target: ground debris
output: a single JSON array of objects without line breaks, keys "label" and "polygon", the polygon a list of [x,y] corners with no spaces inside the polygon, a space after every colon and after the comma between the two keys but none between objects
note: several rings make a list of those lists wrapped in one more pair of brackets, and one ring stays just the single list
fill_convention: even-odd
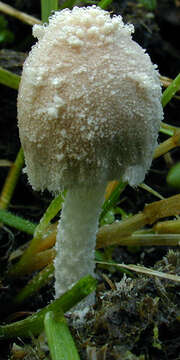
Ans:
[{"label": "ground debris", "polygon": [[[178,315],[180,287],[178,283],[164,279],[153,278],[139,275],[135,278],[130,278],[124,275],[120,282],[116,282],[116,289],[99,293],[97,304],[97,310],[92,310],[87,313],[85,322],[72,330],[82,353],[82,359],[84,359],[84,346],[87,349],[88,359],[99,360],[124,359],[122,360],[137,359],[149,359],[158,357],[161,359],[178,359],[171,354],[178,354],[179,348],[177,339],[178,329],[180,330],[180,324],[178,320]],[[170,250],[164,258],[156,264],[154,269],[165,272],[169,272],[178,275],[180,270],[180,259],[179,252],[175,252]],[[171,342],[171,348],[168,346]],[[173,343],[175,348],[173,352]]]}]

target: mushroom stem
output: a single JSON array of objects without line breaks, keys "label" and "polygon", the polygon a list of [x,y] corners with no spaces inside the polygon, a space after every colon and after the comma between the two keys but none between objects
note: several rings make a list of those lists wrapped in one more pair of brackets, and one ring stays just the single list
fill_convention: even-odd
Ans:
[{"label": "mushroom stem", "polygon": [[[70,288],[83,276],[89,274],[94,275],[94,271],[95,265],[94,260],[94,256],[96,241],[96,234],[98,227],[98,219],[101,211],[101,207],[104,200],[104,196],[106,185],[105,183],[90,187],[85,186],[79,187],[73,187],[67,192],[58,227],[56,241],[56,257],[54,261],[55,271],[55,294],[56,298],[61,295]],[[94,293],[88,299],[86,305],[94,303]]]}]

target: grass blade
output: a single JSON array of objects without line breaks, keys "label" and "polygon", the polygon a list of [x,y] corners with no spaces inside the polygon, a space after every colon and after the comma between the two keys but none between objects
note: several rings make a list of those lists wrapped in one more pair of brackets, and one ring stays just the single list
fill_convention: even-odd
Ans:
[{"label": "grass blade", "polygon": [[[40,20],[34,17],[16,9],[13,7],[0,1],[0,12],[4,12],[3,13],[16,18],[21,21],[31,26],[35,24],[40,24],[41,22]],[[15,1],[12,2],[15,3]]]},{"label": "grass blade", "polygon": [[49,22],[48,21],[48,19],[51,14],[52,11],[54,11],[58,10],[59,6],[58,5],[58,0],[41,0],[41,18],[43,23]]},{"label": "grass blade", "polygon": [[70,9],[77,5],[78,1],[76,0],[66,0],[61,6],[60,4],[60,8],[61,10],[65,8],[69,8]]},{"label": "grass blade", "polygon": [[3,209],[7,209],[9,205],[15,189],[17,183],[19,179],[20,173],[21,175],[22,168],[24,165],[24,156],[22,148],[21,147],[14,162],[12,165],[7,176],[0,195],[0,208]]},{"label": "grass blade", "polygon": [[23,320],[9,324],[0,326],[0,338],[13,338],[18,336],[27,338],[28,337],[32,337],[32,334],[37,335],[41,333],[43,329],[44,325],[44,319],[47,312],[53,311],[56,316],[63,311],[64,313],[68,311],[87,296],[96,289],[96,280],[92,276],[88,275],[79,280],[72,288],[59,298],[55,300],[41,310],[38,311],[34,314]]},{"label": "grass blade", "polygon": [[102,220],[110,209],[111,209],[116,205],[118,200],[119,200],[120,195],[125,188],[126,187],[126,183],[119,182],[108,199],[105,201],[102,207],[102,211],[100,217],[100,223]]},{"label": "grass blade", "polygon": [[32,295],[37,296],[38,291],[49,282],[52,280],[54,273],[54,267],[52,263],[48,265],[44,268],[44,269],[36,274],[27,284],[24,288],[20,290],[20,291],[15,297],[13,300],[14,305],[15,304],[19,304],[23,302],[28,298],[34,296]]},{"label": "grass blade", "polygon": [[166,89],[164,92],[163,91],[161,102],[162,100],[162,106],[165,107],[169,102],[175,94],[176,92],[180,90],[180,74],[178,74],[178,75],[171,83]]},{"label": "grass blade", "polygon": [[0,222],[4,223],[4,224],[9,226],[26,233],[32,236],[36,228],[36,224],[33,223],[19,216],[15,215],[8,211],[3,209],[0,209]]},{"label": "grass blade", "polygon": [[100,1],[99,1],[97,5],[103,9],[105,9],[111,4],[113,0],[102,0]]},{"label": "grass blade", "polygon": [[7,70],[6,70],[1,67],[0,68],[0,83],[16,90],[18,90],[19,85],[20,81],[20,76],[17,75]]},{"label": "grass blade", "polygon": [[34,237],[38,238],[37,239],[36,242],[40,238],[45,230],[48,226],[50,222],[58,213],[61,210],[65,195],[66,192],[64,190],[64,192],[59,194],[58,196],[53,199],[45,212],[38,225],[35,232]]},{"label": "grass blade", "polygon": [[59,195],[54,199],[53,199],[36,228],[35,233],[34,231],[34,236],[25,252],[24,253],[19,261],[15,265],[10,273],[16,275],[22,275],[24,272],[28,267],[29,261],[31,264],[31,260],[35,253],[36,253],[39,246],[39,242],[43,234],[43,233],[48,226],[50,222],[56,215],[59,211],[61,209],[65,194],[65,192],[63,192],[63,193]]},{"label": "grass blade", "polygon": [[101,262],[99,261],[95,263],[107,265],[112,265],[118,267],[127,269],[132,271],[149,276],[156,277],[164,279],[173,281],[180,282],[180,276],[172,274],[159,271],[142,266],[131,264],[130,265],[120,264],[109,262]]},{"label": "grass blade", "polygon": [[56,317],[52,311],[46,313],[44,321],[45,331],[47,338],[51,356],[52,360],[62,360],[60,359],[67,360],[80,360],[76,347],[68,327],[65,319],[63,313],[60,316]]}]

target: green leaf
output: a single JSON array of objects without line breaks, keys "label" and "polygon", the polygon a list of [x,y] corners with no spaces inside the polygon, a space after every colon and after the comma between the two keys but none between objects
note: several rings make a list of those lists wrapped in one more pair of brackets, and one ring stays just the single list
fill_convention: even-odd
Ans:
[{"label": "green leaf", "polygon": [[97,5],[103,9],[107,9],[107,7],[111,4],[113,0],[103,0],[99,1]]},{"label": "green leaf", "polygon": [[48,21],[48,19],[51,14],[52,11],[54,11],[58,10],[59,6],[58,2],[60,1],[56,0],[41,0],[41,18],[43,23],[49,22]]},{"label": "green leaf", "polygon": [[63,312],[59,316],[55,316],[55,314],[51,311],[46,313],[44,320],[45,332],[46,334],[49,347],[52,360],[80,360],[76,347],[69,329],[65,318]]},{"label": "green leaf", "polygon": [[125,188],[127,184],[125,183],[119,182],[118,184],[112,193],[108,200],[105,201],[102,207],[102,211],[100,217],[100,224],[101,222],[109,211],[114,207],[115,207],[119,199],[120,195]]},{"label": "green leaf", "polygon": [[162,106],[165,107],[169,102],[175,94],[176,92],[180,90],[180,74],[177,75],[177,76],[172,82],[166,89],[163,93],[162,96],[161,103],[162,101]]},{"label": "green leaf", "polygon": [[27,284],[24,288],[20,290],[20,291],[13,299],[13,303],[17,305],[23,302],[28,298],[34,296],[32,295],[37,296],[37,292],[44,286],[49,282],[51,281],[54,275],[54,267],[52,263],[48,265],[41,271],[36,274],[35,275]]},{"label": "green leaf", "polygon": [[6,70],[1,67],[0,68],[0,83],[16,90],[18,90],[19,85],[20,81],[20,76],[17,75],[7,70]]},{"label": "green leaf", "polygon": [[154,11],[156,9],[157,5],[157,1],[155,0],[139,0],[139,3],[143,5],[146,9],[150,11]]},{"label": "green leaf", "polygon": [[36,224],[33,223],[19,216],[15,215],[10,212],[6,210],[0,209],[0,221],[4,223],[4,224],[12,227],[16,229],[31,235],[33,235],[34,232],[36,228]]},{"label": "green leaf", "polygon": [[180,162],[179,162],[173,166],[172,167],[169,171],[169,172],[167,176],[167,184],[171,187],[177,190],[180,190]]},{"label": "green leaf", "polygon": [[65,8],[69,8],[70,9],[77,5],[78,1],[76,0],[65,0],[61,6],[60,4],[60,8],[61,10]]},{"label": "green leaf", "polygon": [[0,15],[0,43],[6,42],[4,43],[10,43],[14,41],[14,36],[13,32],[11,32],[8,28],[8,23],[4,16],[2,15]]},{"label": "green leaf", "polygon": [[41,333],[43,329],[44,325],[44,319],[47,312],[52,311],[58,316],[58,314],[61,314],[61,311],[66,312],[70,310],[74,306],[96,289],[96,280],[92,276],[88,275],[79,280],[73,287],[59,298],[55,300],[45,307],[43,309],[39,310],[34,314],[23,320],[9,324],[0,326],[0,338],[4,338],[25,337],[32,337],[32,334],[37,335]]}]

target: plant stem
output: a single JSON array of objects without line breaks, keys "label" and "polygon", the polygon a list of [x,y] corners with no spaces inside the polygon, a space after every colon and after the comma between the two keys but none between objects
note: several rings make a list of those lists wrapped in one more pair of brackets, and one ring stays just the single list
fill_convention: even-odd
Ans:
[{"label": "plant stem", "polygon": [[65,8],[73,8],[75,5],[76,7],[76,5],[78,1],[76,0],[65,0],[61,6],[60,4],[60,8],[61,10]]},{"label": "plant stem", "polygon": [[168,280],[180,282],[180,276],[167,273],[159,271],[142,266],[132,264],[128,265],[122,264],[113,263],[111,262],[97,261],[98,264],[102,264],[112,266],[123,268],[142,274],[153,277],[158,277],[164,279],[168,279]]},{"label": "plant stem", "polygon": [[163,93],[162,96],[162,104],[164,108],[169,102],[175,94],[176,92],[180,90],[180,74],[177,75],[177,76],[166,89]]},{"label": "plant stem", "polygon": [[160,222],[156,223],[153,228],[155,232],[157,232],[159,234],[180,234],[180,218],[176,219],[178,220],[171,220]]},{"label": "plant stem", "polygon": [[25,13],[18,10],[0,1],[0,11],[1,11],[6,14],[14,17],[28,24],[28,25],[32,25],[41,23],[42,22],[38,19]]},{"label": "plant stem", "polygon": [[54,11],[58,10],[59,4],[58,5],[59,1],[57,0],[41,0],[41,18],[43,23],[49,22],[48,21],[48,19],[51,14],[52,11]]},{"label": "plant stem", "polygon": [[105,201],[102,207],[102,211],[100,217],[100,221],[102,220],[105,215],[106,215],[108,211],[116,205],[121,193],[122,193],[125,188],[127,184],[126,183],[118,182],[117,185],[114,190],[111,194],[109,198]]},{"label": "plant stem", "polygon": [[[116,244],[125,245],[125,242],[128,247],[128,241],[129,237],[133,232],[138,230],[148,224],[150,225],[154,223],[161,218],[178,215],[180,212],[180,194],[173,196],[169,198],[154,202],[146,205],[143,211],[123,221],[115,222],[113,224],[104,226],[100,228],[97,234],[97,244],[96,248],[104,248],[104,247]],[[175,239],[177,245],[177,236]],[[170,239],[167,240],[170,241]],[[148,240],[147,243],[148,246]]]},{"label": "plant stem", "polygon": [[103,9],[105,9],[111,4],[113,0],[102,0],[100,1],[99,1],[97,5]]},{"label": "plant stem", "polygon": [[21,173],[22,168],[24,164],[24,157],[22,148],[20,148],[20,149],[17,156],[15,161],[10,169],[10,170],[4,184],[2,191],[0,195],[0,207],[1,209],[5,209],[8,208],[10,202],[16,185],[18,180]]},{"label": "plant stem", "polygon": [[15,74],[12,72],[5,69],[1,67],[0,68],[0,83],[13,89],[18,90],[19,85],[20,81],[20,76]]},{"label": "plant stem", "polygon": [[61,360],[59,359],[68,360],[80,360],[76,347],[71,334],[67,325],[67,323],[63,313],[57,317],[57,315],[56,317],[52,311],[46,313],[44,320],[45,331],[47,338],[51,356],[52,360]]},{"label": "plant stem", "polygon": [[23,320],[9,324],[0,326],[0,339],[4,338],[25,337],[32,337],[32,334],[37,335],[41,333],[43,329],[44,323],[44,318],[47,312],[53,311],[56,316],[63,311],[64,313],[68,311],[78,303],[92,292],[95,291],[96,285],[96,280],[92,276],[88,275],[78,281],[69,291],[64,294],[58,299],[52,302],[41,310],[38,311],[34,314]]},{"label": "plant stem", "polygon": [[64,200],[65,192],[53,199],[45,212],[38,225],[36,229],[34,235],[34,239],[35,237],[37,242],[38,240],[38,239],[42,237],[42,235],[52,219],[56,216],[59,211],[61,210],[62,206]]},{"label": "plant stem", "polygon": [[173,136],[162,143],[156,148],[154,154],[153,159],[155,159],[163,155],[174,148],[178,146],[180,146],[180,130],[177,130]]},{"label": "plant stem", "polygon": [[38,251],[39,251],[39,245],[41,248],[40,240],[45,232],[49,224],[49,223],[59,211],[61,209],[63,200],[63,195],[61,194],[54,199],[53,199],[43,216],[36,228],[33,239],[31,241],[29,246],[22,256],[19,262],[10,270],[9,275],[12,276],[17,276],[17,275],[26,273],[27,269],[29,272],[29,263],[31,267],[31,265],[34,254]]},{"label": "plant stem", "polygon": [[54,268],[53,264],[52,263],[48,265],[44,269],[33,277],[27,284],[17,295],[13,300],[14,305],[15,304],[19,304],[25,301],[25,300],[33,295],[37,294],[38,290],[44,286],[53,278]]},{"label": "plant stem", "polygon": [[31,235],[34,233],[36,226],[37,225],[19,216],[15,215],[10,212],[9,211],[0,209],[0,222],[4,222],[3,223],[16,229]]}]

